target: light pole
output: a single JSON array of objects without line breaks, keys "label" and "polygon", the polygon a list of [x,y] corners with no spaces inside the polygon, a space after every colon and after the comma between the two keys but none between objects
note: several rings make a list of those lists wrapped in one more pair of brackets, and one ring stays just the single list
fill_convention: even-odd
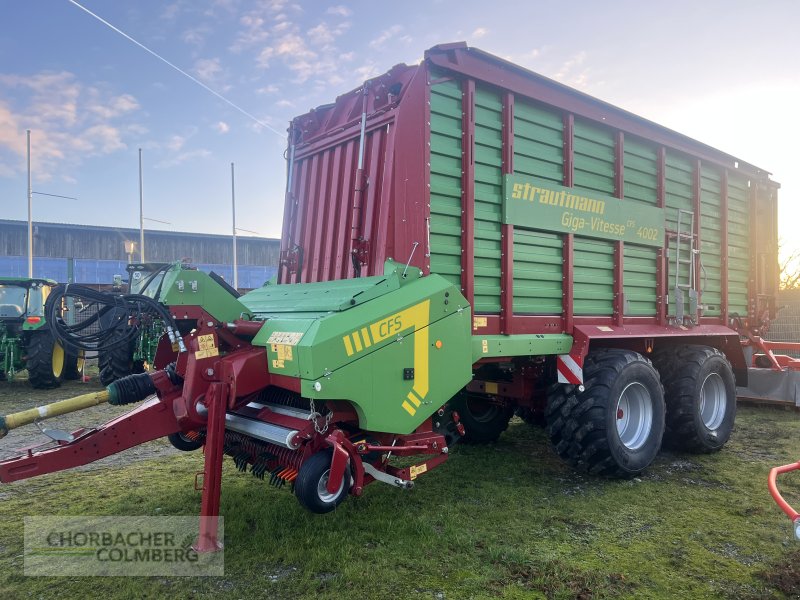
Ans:
[{"label": "light pole", "polygon": [[236,223],[235,200],[234,169],[234,164],[232,161],[231,166],[231,188],[232,210],[232,247],[233,283],[233,287],[238,290],[238,275],[237,254]]},{"label": "light pole", "polygon": [[29,279],[33,277],[33,236],[32,213],[32,198],[33,194],[41,195],[72,200],[76,200],[78,198],[41,192],[33,192],[32,187],[31,160],[31,129],[26,130],[27,138],[27,173],[28,177],[27,196],[27,201],[28,217],[27,226],[28,230],[27,241],[28,275]]},{"label": "light pole", "polygon": [[138,151],[139,159],[139,197],[140,219],[140,242],[139,240],[140,248],[140,262],[145,263],[144,234],[143,198],[143,185],[142,162],[142,150],[140,147]]}]

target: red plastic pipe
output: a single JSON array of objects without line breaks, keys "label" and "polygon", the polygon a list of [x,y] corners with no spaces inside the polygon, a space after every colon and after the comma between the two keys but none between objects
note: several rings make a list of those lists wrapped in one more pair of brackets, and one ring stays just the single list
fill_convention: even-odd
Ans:
[{"label": "red plastic pipe", "polygon": [[787,503],[778,490],[776,480],[778,475],[797,470],[800,470],[800,460],[798,462],[772,468],[769,473],[768,484],[769,491],[775,501],[778,505],[789,517],[793,522],[797,521],[800,514]]}]

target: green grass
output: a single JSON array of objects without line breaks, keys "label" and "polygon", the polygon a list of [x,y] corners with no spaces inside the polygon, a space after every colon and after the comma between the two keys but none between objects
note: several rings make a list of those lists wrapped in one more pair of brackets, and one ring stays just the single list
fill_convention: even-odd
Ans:
[{"label": "green grass", "polygon": [[[225,517],[225,577],[210,578],[27,578],[22,573],[22,518],[27,515],[196,515],[201,497],[192,488],[194,473],[202,468],[202,456],[196,452],[109,469],[57,474],[23,484],[24,494],[0,486],[0,598],[68,598],[72,597],[133,598],[207,598],[224,593],[233,597],[410,598],[662,598],[779,598],[800,593],[800,555],[791,539],[789,522],[769,498],[766,486],[768,468],[800,458],[800,418],[795,413],[769,409],[741,408],[732,442],[720,453],[708,456],[663,453],[645,475],[630,481],[608,481],[577,474],[554,456],[542,431],[515,420],[496,445],[456,447],[445,465],[420,478],[415,490],[407,493],[378,484],[368,486],[362,499],[349,498],[334,514],[319,516],[304,512],[291,494],[239,473],[227,460],[223,482],[222,511]],[[800,505],[800,474],[783,478],[783,487]]]}]

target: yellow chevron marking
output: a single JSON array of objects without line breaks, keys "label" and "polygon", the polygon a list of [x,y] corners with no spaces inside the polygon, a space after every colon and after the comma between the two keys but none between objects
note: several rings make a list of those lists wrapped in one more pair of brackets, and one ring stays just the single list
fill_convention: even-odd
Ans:
[{"label": "yellow chevron marking", "polygon": [[413,392],[409,392],[407,396],[408,400],[409,400],[418,408],[421,404],[420,400],[419,400]]},{"label": "yellow chevron marking", "polygon": [[411,406],[407,401],[402,402],[402,407],[412,416],[414,416],[416,412],[416,409]]},{"label": "yellow chevron marking", "polygon": [[356,331],[352,333],[352,337],[354,344],[356,352],[360,352],[363,349],[360,337],[358,331]]},{"label": "yellow chevron marking", "polygon": [[350,341],[350,337],[351,336],[347,335],[342,338],[343,340],[346,351],[348,357],[353,355],[353,349]]},{"label": "yellow chevron marking", "polygon": [[361,332],[361,336],[362,336],[365,347],[368,348],[372,345],[367,328],[365,327],[360,330]]}]

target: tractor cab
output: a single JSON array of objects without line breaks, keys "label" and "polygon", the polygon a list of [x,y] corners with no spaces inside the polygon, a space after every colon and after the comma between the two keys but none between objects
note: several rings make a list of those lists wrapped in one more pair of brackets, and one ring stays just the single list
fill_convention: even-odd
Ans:
[{"label": "tractor cab", "polygon": [[44,304],[49,294],[57,282],[48,279],[0,277],[0,322],[5,329],[14,334],[24,331],[39,329],[44,323]]}]

